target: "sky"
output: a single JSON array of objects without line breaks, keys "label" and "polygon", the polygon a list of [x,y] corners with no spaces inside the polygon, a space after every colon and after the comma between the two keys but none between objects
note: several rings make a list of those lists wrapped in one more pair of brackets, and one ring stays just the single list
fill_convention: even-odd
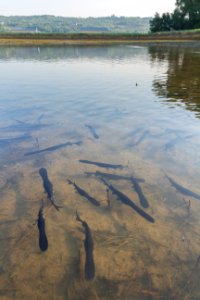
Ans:
[{"label": "sky", "polygon": [[154,16],[155,12],[161,13],[166,12],[172,12],[175,7],[175,0],[55,0],[0,0],[0,15],[6,15],[4,16],[15,15],[44,15],[44,14],[60,16],[88,17],[90,16],[94,17],[101,16],[109,16],[113,15],[120,16],[139,16],[141,17]]}]

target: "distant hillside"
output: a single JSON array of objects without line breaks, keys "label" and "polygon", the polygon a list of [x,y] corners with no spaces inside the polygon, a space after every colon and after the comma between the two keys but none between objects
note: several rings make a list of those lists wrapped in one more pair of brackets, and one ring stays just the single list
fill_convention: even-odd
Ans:
[{"label": "distant hillside", "polygon": [[146,18],[134,17],[118,17],[114,16],[93,18],[93,17],[84,18],[66,17],[58,17],[45,15],[43,16],[12,16],[10,17],[0,16],[0,32],[30,32],[53,33],[63,33],[86,32],[112,32],[135,33],[145,33],[149,32],[149,22],[151,18],[147,17]]}]

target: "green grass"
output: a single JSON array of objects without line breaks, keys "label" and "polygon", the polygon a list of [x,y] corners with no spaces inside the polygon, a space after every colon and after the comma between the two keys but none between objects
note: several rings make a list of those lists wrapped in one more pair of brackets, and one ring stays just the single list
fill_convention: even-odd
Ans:
[{"label": "green grass", "polygon": [[69,33],[65,34],[55,33],[6,33],[0,33],[0,37],[5,38],[20,38],[25,39],[23,38],[30,39],[117,39],[129,39],[137,37],[144,37],[162,35],[171,35],[169,36],[180,35],[190,33],[200,33],[200,29],[194,29],[194,30],[172,31],[161,32],[151,33],[120,33],[95,33],[97,32],[89,33]]},{"label": "green grass", "polygon": [[76,33],[60,34],[52,33],[54,34],[34,33],[0,33],[0,45],[23,45],[48,44],[54,44],[52,45],[61,44],[68,44],[66,45],[75,44],[104,44],[112,43],[151,42],[173,42],[190,41],[188,42],[196,41],[200,41],[200,29],[194,29],[196,30],[173,31],[169,32],[147,33],[142,34],[134,33]]}]

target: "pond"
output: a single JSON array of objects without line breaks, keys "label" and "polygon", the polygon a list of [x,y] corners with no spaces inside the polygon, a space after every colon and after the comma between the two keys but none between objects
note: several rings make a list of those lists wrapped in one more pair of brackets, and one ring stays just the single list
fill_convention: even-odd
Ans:
[{"label": "pond", "polygon": [[88,299],[139,300],[148,299],[200,299],[199,281],[200,271],[200,154],[200,47],[119,45],[115,46],[77,47],[0,47],[0,211],[0,258],[0,299],[67,299],[71,300]]}]

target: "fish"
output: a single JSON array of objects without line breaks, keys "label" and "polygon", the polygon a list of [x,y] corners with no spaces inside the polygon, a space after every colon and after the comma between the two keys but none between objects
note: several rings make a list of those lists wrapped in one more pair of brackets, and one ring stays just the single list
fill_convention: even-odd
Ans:
[{"label": "fish", "polygon": [[77,145],[81,145],[82,143],[82,141],[77,141],[79,142],[68,142],[61,144],[56,145],[46,148],[30,152],[25,153],[24,155],[27,156],[41,153],[45,152],[49,152],[57,150],[61,148],[67,147],[68,146]]},{"label": "fish", "polygon": [[10,144],[11,143],[15,143],[19,142],[19,143],[30,139],[33,137],[29,136],[31,135],[26,134],[22,135],[14,137],[10,137],[0,138],[0,146],[6,146]]},{"label": "fish", "polygon": [[111,204],[109,192],[109,188],[106,188],[107,202],[109,210],[111,208]]},{"label": "fish", "polygon": [[199,255],[196,261],[195,267],[197,268],[199,265],[200,261],[200,257]]},{"label": "fish", "polygon": [[171,178],[167,175],[165,173],[165,175],[173,187],[178,191],[183,194],[187,196],[190,196],[199,200],[200,200],[200,195],[196,193],[195,193],[188,189],[182,186],[176,182]]},{"label": "fish", "polygon": [[120,175],[116,174],[105,173],[103,172],[98,171],[94,172],[85,172],[85,174],[89,176],[94,176],[92,175],[99,177],[97,176],[102,177],[112,180],[130,180],[132,179],[138,182],[142,182],[146,181],[144,179],[131,176]]},{"label": "fish", "polygon": [[73,185],[76,190],[81,196],[85,198],[89,201],[94,205],[96,206],[100,206],[100,202],[95,199],[89,195],[86,191],[81,188],[75,183],[70,180],[68,180],[68,183]]},{"label": "fish", "polygon": [[134,210],[141,216],[147,220],[148,221],[152,223],[156,222],[155,221],[153,217],[152,217],[139,207],[130,199],[124,194],[120,191],[118,190],[110,184],[109,184],[102,178],[101,177],[101,181],[111,190],[114,195],[116,195],[117,199],[123,203],[129,206]]},{"label": "fish", "polygon": [[26,124],[26,122],[16,119],[12,119],[15,121],[20,124]]},{"label": "fish", "polygon": [[5,132],[12,132],[21,131],[25,132],[23,131],[28,131],[39,130],[45,127],[50,126],[49,124],[41,124],[27,123],[18,121],[17,120],[18,124],[13,124],[5,127],[1,127],[0,130],[0,131]]},{"label": "fish", "polygon": [[178,136],[173,139],[167,142],[164,146],[164,150],[167,151],[175,147],[176,144],[181,141],[181,138]]},{"label": "fish", "polygon": [[81,219],[77,211],[76,212],[76,220],[80,222],[81,222],[85,232],[85,236],[84,245],[86,257],[85,260],[85,279],[88,280],[92,280],[95,276],[95,266],[93,254],[94,244],[92,234],[90,228],[86,222]]},{"label": "fish", "polygon": [[195,137],[196,137],[196,134],[189,134],[189,135],[181,137],[178,135],[173,139],[168,141],[164,146],[164,149],[167,150],[165,151],[170,150],[175,147],[175,145],[179,144],[179,143],[183,142],[188,139]]},{"label": "fish", "polygon": [[138,195],[140,202],[140,203],[144,208],[148,208],[149,206],[149,205],[148,201],[143,193],[143,192],[140,186],[137,181],[132,178],[131,177],[131,181],[133,185],[133,187],[135,191]]},{"label": "fish", "polygon": [[48,241],[45,230],[45,221],[43,217],[43,206],[41,206],[41,208],[39,210],[37,222],[37,224],[39,231],[39,246],[41,250],[42,251],[46,251],[48,248]]},{"label": "fish", "polygon": [[107,164],[109,163],[96,162],[87,160],[79,160],[79,162],[89,164],[95,165],[99,167],[106,168],[118,169],[122,169],[126,167],[122,165]]},{"label": "fish", "polygon": [[137,141],[131,144],[131,146],[136,146],[140,144],[143,140],[148,133],[149,135],[149,131],[147,130],[145,131],[144,131],[142,135],[139,137]]},{"label": "fish", "polygon": [[85,127],[87,127],[90,131],[94,138],[99,139],[99,138],[98,134],[97,134],[95,129],[90,125],[87,125],[86,123]]},{"label": "fish", "polygon": [[45,114],[41,114],[37,119],[38,123],[41,124],[41,120],[44,118]]},{"label": "fish", "polygon": [[59,211],[59,208],[61,208],[61,206],[56,205],[54,201],[54,199],[53,186],[48,177],[48,174],[46,169],[44,168],[40,168],[39,171],[39,173],[42,178],[43,182],[43,186],[48,198],[51,203],[55,208],[55,209]]}]

